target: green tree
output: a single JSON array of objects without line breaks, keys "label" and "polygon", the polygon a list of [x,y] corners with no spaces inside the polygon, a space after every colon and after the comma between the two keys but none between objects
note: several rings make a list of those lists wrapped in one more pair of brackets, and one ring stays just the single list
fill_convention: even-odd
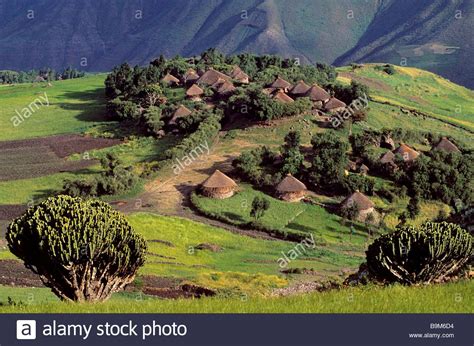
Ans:
[{"label": "green tree", "polygon": [[408,217],[413,220],[414,219],[418,216],[420,212],[420,208],[419,203],[420,203],[418,195],[416,195],[411,198],[407,207]]},{"label": "green tree", "polygon": [[258,196],[253,199],[250,214],[250,216],[255,218],[255,221],[258,221],[265,213],[269,208],[270,204],[269,200],[263,197]]},{"label": "green tree", "polygon": [[103,301],[133,281],[138,270],[145,262],[147,246],[145,240],[134,231],[132,227],[124,217],[104,202],[97,200],[87,200],[61,195],[49,198],[35,207],[31,208],[23,215],[15,220],[9,225],[6,237],[10,251],[24,262],[25,266],[37,274],[45,285],[51,289],[53,293],[63,300],[80,302],[85,301]]},{"label": "green tree", "polygon": [[337,185],[339,188],[344,181],[344,172],[348,162],[347,152],[349,148],[348,143],[344,142],[332,132],[326,132],[322,134],[318,134],[313,137],[311,142],[313,146],[314,157],[310,171],[310,178],[317,184],[328,188]]}]

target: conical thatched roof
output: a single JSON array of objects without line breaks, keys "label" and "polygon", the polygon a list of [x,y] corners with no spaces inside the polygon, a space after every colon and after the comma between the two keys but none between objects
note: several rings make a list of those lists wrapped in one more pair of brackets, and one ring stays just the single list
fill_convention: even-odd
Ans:
[{"label": "conical thatched roof", "polygon": [[443,150],[443,151],[452,153],[453,152],[460,152],[459,148],[447,138],[445,137],[443,137],[440,141],[434,148],[434,149],[439,150]]},{"label": "conical thatched roof", "polygon": [[332,97],[324,106],[325,109],[328,110],[335,109],[343,107],[346,107],[346,104],[338,99],[334,97]]},{"label": "conical thatched roof", "polygon": [[237,185],[234,180],[233,180],[219,170],[216,170],[215,172],[202,183],[202,187],[211,189],[222,188],[232,188],[237,186]]},{"label": "conical thatched roof", "polygon": [[173,114],[173,116],[178,117],[186,116],[191,114],[193,112],[183,105],[180,105],[175,111]]},{"label": "conical thatched roof", "polygon": [[354,203],[359,211],[360,211],[369,209],[374,207],[374,203],[366,196],[360,192],[356,191],[346,198],[341,202],[341,208],[350,208]]},{"label": "conical thatched roof", "polygon": [[178,78],[177,78],[168,72],[161,80],[162,82],[167,83],[176,83],[176,84],[180,82]]},{"label": "conical thatched roof", "polygon": [[239,66],[235,65],[234,66],[231,72],[231,77],[236,80],[243,82],[247,82],[249,79],[249,77]]},{"label": "conical thatched roof", "polygon": [[223,81],[217,88],[217,90],[218,94],[222,95],[227,94],[232,92],[236,89],[234,85],[231,82],[227,81]]},{"label": "conical thatched roof", "polygon": [[203,94],[204,92],[204,90],[200,88],[200,87],[195,84],[194,84],[186,91],[186,95],[189,96],[198,96]]},{"label": "conical thatched roof", "polygon": [[395,154],[391,151],[387,151],[386,153],[381,156],[380,161],[382,163],[388,163],[393,162],[395,158]]},{"label": "conical thatched roof", "polygon": [[315,102],[320,101],[325,101],[329,99],[330,99],[330,95],[322,88],[315,84],[313,84],[307,91],[305,96],[310,98],[311,100]]},{"label": "conical thatched roof", "polygon": [[273,99],[274,99],[281,102],[286,103],[290,103],[294,102],[294,100],[283,92],[282,91],[278,91],[273,97]]},{"label": "conical thatched roof", "polygon": [[276,191],[280,193],[284,193],[299,192],[307,190],[306,185],[291,175],[289,174],[277,185],[276,190]]},{"label": "conical thatched roof", "polygon": [[196,71],[192,69],[188,69],[183,78],[185,82],[193,82],[199,79],[199,76]]},{"label": "conical thatched roof", "polygon": [[416,151],[410,147],[403,143],[401,143],[399,147],[394,151],[394,155],[395,154],[401,155],[404,161],[411,161],[416,159],[420,154]]},{"label": "conical thatched roof", "polygon": [[207,85],[212,85],[216,83],[220,79],[221,79],[229,81],[232,79],[230,77],[222,73],[211,68],[205,72],[197,81],[197,83]]},{"label": "conical thatched roof", "polygon": [[292,87],[291,83],[285,80],[280,77],[278,77],[271,85],[272,88],[276,88],[283,89],[290,88]]},{"label": "conical thatched roof", "polygon": [[296,95],[304,95],[309,91],[311,87],[302,80],[300,80],[290,91],[291,94]]},{"label": "conical thatched roof", "polygon": [[173,125],[171,124],[176,124],[176,120],[181,117],[184,117],[189,115],[192,114],[191,110],[190,110],[186,107],[184,105],[180,105],[175,111],[173,114],[173,115],[168,124]]}]

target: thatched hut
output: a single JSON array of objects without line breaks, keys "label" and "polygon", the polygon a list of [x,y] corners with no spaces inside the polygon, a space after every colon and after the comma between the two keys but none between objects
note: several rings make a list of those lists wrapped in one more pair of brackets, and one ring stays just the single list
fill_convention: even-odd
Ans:
[{"label": "thatched hut", "polygon": [[231,77],[228,76],[212,68],[211,68],[205,72],[196,82],[198,84],[211,86],[215,84],[221,79],[227,81],[231,81]]},{"label": "thatched hut", "polygon": [[199,87],[198,85],[194,84],[186,91],[186,96],[189,98],[194,101],[201,101],[201,97],[204,93],[204,90]]},{"label": "thatched hut", "polygon": [[192,69],[188,69],[186,73],[184,74],[183,78],[183,82],[186,84],[192,84],[196,82],[200,77],[198,73],[194,70]]},{"label": "thatched hut", "polygon": [[400,143],[400,145],[394,152],[395,156],[397,154],[401,156],[405,162],[410,162],[415,160],[420,154],[416,151],[410,147],[403,143]]},{"label": "thatched hut", "polygon": [[178,85],[180,82],[180,80],[171,74],[169,73],[167,73],[161,80],[161,82],[166,84],[173,85]]},{"label": "thatched hut", "polygon": [[322,108],[324,104],[330,100],[331,96],[324,89],[320,87],[316,84],[313,84],[307,91],[305,95],[304,96],[309,98],[313,103],[316,108]]},{"label": "thatched hut", "polygon": [[363,164],[362,164],[357,168],[357,172],[361,174],[362,175],[367,175],[369,171],[369,167],[367,165]]},{"label": "thatched hut", "polygon": [[207,197],[219,199],[223,199],[231,197],[234,193],[237,186],[234,180],[233,180],[219,170],[217,170],[203,182],[201,186],[201,194]]},{"label": "thatched hut", "polygon": [[180,105],[174,112],[172,117],[168,123],[168,125],[176,125],[176,122],[178,118],[184,117],[189,115],[192,114],[191,110],[190,110],[186,107],[184,105]]},{"label": "thatched hut", "polygon": [[305,96],[310,89],[311,87],[302,80],[301,80],[290,89],[289,93],[295,97],[301,97]]},{"label": "thatched hut", "polygon": [[272,95],[277,89],[269,87],[270,88],[264,88],[263,87],[262,92],[267,95]]},{"label": "thatched hut", "polygon": [[280,77],[278,77],[270,86],[271,88],[278,89],[285,92],[285,93],[293,86],[289,82],[285,80]]},{"label": "thatched hut", "polygon": [[283,91],[279,90],[274,94],[273,99],[283,103],[293,103],[294,101],[291,97],[284,93]]},{"label": "thatched hut", "polygon": [[364,222],[369,214],[375,213],[374,204],[370,199],[359,191],[356,191],[347,197],[341,202],[340,207],[341,211],[346,210],[355,206],[356,212],[355,218],[359,221]]},{"label": "thatched hut", "polygon": [[331,97],[324,105],[324,110],[330,113],[336,113],[345,109],[346,105],[344,102],[334,97]]},{"label": "thatched hut", "polygon": [[234,66],[230,75],[232,78],[240,83],[244,84],[248,84],[249,82],[249,77],[239,66],[235,65]]},{"label": "thatched hut", "polygon": [[439,150],[444,151],[450,153],[458,153],[460,152],[459,148],[446,137],[442,137],[442,138],[438,143],[433,149],[435,150]]},{"label": "thatched hut", "polygon": [[215,86],[217,94],[220,96],[226,96],[230,94],[235,91],[236,88],[235,87],[231,82],[223,80],[223,81]]},{"label": "thatched hut", "polygon": [[277,197],[284,201],[293,202],[299,201],[304,198],[307,190],[306,185],[294,177],[290,174],[289,174],[277,185],[276,190]]}]

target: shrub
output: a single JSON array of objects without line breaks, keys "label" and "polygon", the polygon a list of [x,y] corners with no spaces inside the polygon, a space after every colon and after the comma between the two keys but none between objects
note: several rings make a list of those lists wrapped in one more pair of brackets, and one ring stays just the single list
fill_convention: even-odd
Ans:
[{"label": "shrub", "polygon": [[366,253],[367,264],[369,272],[375,279],[385,282],[399,282],[405,284],[430,283],[440,280],[460,270],[469,260],[473,253],[473,237],[458,225],[444,222],[436,223],[427,222],[419,227],[400,227],[395,232],[382,236],[374,241],[369,247]]},{"label": "shrub", "polygon": [[373,69],[377,70],[382,71],[390,75],[392,75],[396,73],[396,70],[393,65],[387,64],[383,65],[378,65]]},{"label": "shrub", "polygon": [[75,197],[92,197],[106,195],[111,195],[126,192],[138,183],[139,178],[131,166],[124,167],[120,161],[114,154],[108,153],[105,158],[101,160],[102,169],[106,170],[98,176],[88,180],[84,179],[75,181],[65,180],[62,193],[68,195]]},{"label": "shrub", "polygon": [[15,220],[9,225],[6,237],[10,251],[24,261],[25,266],[37,274],[46,286],[61,299],[71,301],[100,301],[108,299],[111,295],[133,281],[138,269],[145,263],[146,244],[143,238],[136,233],[124,217],[104,202],[97,200],[87,200],[61,195],[48,199],[37,206],[29,209],[25,214]]}]

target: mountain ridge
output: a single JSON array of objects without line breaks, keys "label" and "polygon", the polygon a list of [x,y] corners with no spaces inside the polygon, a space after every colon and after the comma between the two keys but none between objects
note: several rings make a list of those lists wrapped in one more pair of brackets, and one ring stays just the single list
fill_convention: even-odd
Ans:
[{"label": "mountain ridge", "polygon": [[355,62],[385,62],[406,65],[427,69],[463,85],[474,88],[474,66],[465,63],[473,56],[474,45],[472,37],[474,0],[422,0],[415,3],[408,0],[370,0],[364,1],[342,0],[337,2],[306,0],[290,3],[283,0],[241,0],[237,1],[209,0],[194,2],[183,0],[118,1],[86,0],[65,3],[58,0],[39,0],[33,3],[27,0],[0,0],[0,69],[24,70],[46,66],[58,69],[69,66],[89,71],[107,71],[124,61],[134,64],[144,64],[160,54],[170,57],[178,54],[186,56],[195,55],[210,47],[216,47],[228,54],[243,52],[275,54],[300,58],[305,64],[320,61],[337,65],[345,65]]}]

